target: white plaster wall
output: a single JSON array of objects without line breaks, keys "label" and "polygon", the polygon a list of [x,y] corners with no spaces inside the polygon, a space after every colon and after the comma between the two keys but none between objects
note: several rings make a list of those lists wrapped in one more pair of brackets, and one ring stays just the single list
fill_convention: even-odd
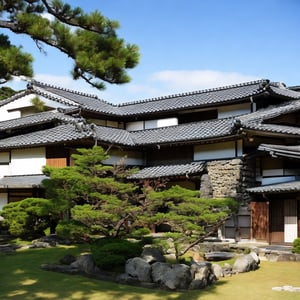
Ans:
[{"label": "white plaster wall", "polygon": [[159,119],[142,121],[132,122],[128,122],[126,125],[126,129],[130,131],[134,131],[146,129],[151,129],[163,127],[178,125],[178,119],[176,118],[167,118],[165,119]]},{"label": "white plaster wall", "polygon": [[173,126],[178,125],[178,119],[176,118],[168,118],[166,119],[161,119],[157,120],[157,127],[162,127]]},{"label": "white plaster wall", "polygon": [[11,173],[7,175],[23,175],[38,174],[42,174],[42,167],[46,165],[46,161],[45,148],[43,147],[39,147],[41,148],[23,149],[11,150],[11,161],[9,171]]},{"label": "white plaster wall", "polygon": [[55,109],[59,107],[63,108],[70,107],[67,105],[65,105],[55,101],[50,100],[44,97],[33,94],[29,94],[31,95],[27,95],[0,107],[0,120],[3,121],[21,117],[21,110],[22,108],[31,107],[33,106],[31,102],[32,98],[39,97],[41,101],[45,102],[45,106],[51,107]]},{"label": "white plaster wall", "polygon": [[121,159],[125,158],[125,164],[129,166],[133,166],[140,165],[140,166],[144,164],[144,161],[142,153],[137,152],[133,151],[122,151],[114,150],[109,152],[109,159],[108,159],[102,162],[105,164],[108,164],[113,165],[119,163]]},{"label": "white plaster wall", "polygon": [[157,128],[157,120],[147,120],[144,125],[145,127],[145,129],[150,129]]},{"label": "white plaster wall", "polygon": [[1,164],[0,167],[0,178],[4,178],[3,177],[10,174],[10,169],[9,164]]},{"label": "white plaster wall", "polygon": [[242,154],[242,142],[240,141],[238,142],[237,155],[236,154],[235,141],[230,141],[232,142],[225,142],[210,144],[198,145],[194,146],[194,160],[197,161],[217,159],[220,159],[233,158],[237,156],[241,156]]},{"label": "white plaster wall", "polygon": [[251,112],[251,104],[249,103],[243,103],[245,104],[240,104],[225,106],[218,108],[218,117],[219,119],[224,118],[236,116],[244,114]]},{"label": "white plaster wall", "polygon": [[126,123],[126,128],[128,131],[132,131],[143,130],[144,128],[144,123],[143,121],[140,121],[136,122],[130,122]]}]

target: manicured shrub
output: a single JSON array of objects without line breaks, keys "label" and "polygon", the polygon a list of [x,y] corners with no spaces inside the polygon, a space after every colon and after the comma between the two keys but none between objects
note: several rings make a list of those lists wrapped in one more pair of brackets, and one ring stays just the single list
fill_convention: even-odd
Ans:
[{"label": "manicured shrub", "polygon": [[64,238],[68,238],[69,239],[78,241],[79,240],[84,240],[88,239],[89,233],[89,229],[84,225],[80,222],[79,222],[72,220],[63,220],[58,223],[58,224],[56,228],[56,234]]},{"label": "manicured shrub", "polygon": [[296,238],[293,242],[292,252],[295,253],[300,254],[300,238]]},{"label": "manicured shrub", "polygon": [[112,238],[103,238],[94,242],[91,246],[91,252],[96,263],[99,267],[103,269],[110,270],[119,267],[124,266],[126,262],[129,258],[132,258],[140,255],[142,251],[142,247],[141,244],[135,242],[131,242],[127,240],[118,239]]}]

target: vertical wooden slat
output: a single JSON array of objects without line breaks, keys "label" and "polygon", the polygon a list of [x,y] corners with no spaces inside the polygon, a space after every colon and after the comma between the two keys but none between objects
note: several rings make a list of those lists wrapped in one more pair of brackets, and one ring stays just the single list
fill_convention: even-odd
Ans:
[{"label": "vertical wooden slat", "polygon": [[252,238],[257,240],[261,240],[268,241],[269,227],[269,206],[267,202],[258,202],[252,201],[251,204],[251,224]]},{"label": "vertical wooden slat", "polygon": [[46,165],[47,163],[47,166],[55,167],[59,168],[66,167],[67,165],[67,159],[65,158],[47,158]]}]

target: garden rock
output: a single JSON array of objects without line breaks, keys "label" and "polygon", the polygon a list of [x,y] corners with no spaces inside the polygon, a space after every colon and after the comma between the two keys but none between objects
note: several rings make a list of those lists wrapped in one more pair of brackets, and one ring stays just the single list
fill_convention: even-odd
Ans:
[{"label": "garden rock", "polygon": [[212,266],[211,266],[213,274],[215,275],[217,279],[222,278],[220,277],[224,277],[224,272],[221,266],[217,264],[212,264]]},{"label": "garden rock", "polygon": [[92,274],[99,273],[100,270],[99,269],[96,265],[91,254],[85,254],[81,255],[72,263],[69,265],[73,268],[78,269],[78,270],[87,274]]},{"label": "garden rock", "polygon": [[223,268],[223,272],[224,276],[231,276],[232,274],[232,266],[230,264],[226,263],[225,263]]},{"label": "garden rock", "polygon": [[212,252],[209,252],[204,255],[206,260],[210,261],[214,261],[225,260],[233,258],[234,254],[230,252],[216,251]]},{"label": "garden rock", "polygon": [[12,244],[2,244],[4,245],[0,245],[0,251],[1,253],[10,254],[14,252],[15,252],[15,250],[19,248],[19,246]]},{"label": "garden rock", "polygon": [[296,261],[296,256],[294,254],[290,253],[289,254],[287,253],[283,253],[279,255],[277,261]]},{"label": "garden rock", "polygon": [[237,258],[233,266],[232,272],[235,273],[240,273],[252,271],[257,269],[259,264],[259,260],[256,260],[259,258],[255,258],[255,254],[256,256],[258,255],[254,252],[250,253],[252,254],[243,255]]},{"label": "garden rock", "polygon": [[125,267],[125,271],[130,277],[137,278],[139,281],[144,282],[151,282],[151,266],[143,259],[139,257],[137,257],[127,260]]},{"label": "garden rock", "polygon": [[207,262],[204,262],[200,263],[193,263],[190,268],[191,276],[193,279],[189,285],[189,289],[200,289],[204,288],[212,283],[217,279],[213,272],[211,263]]},{"label": "garden rock", "polygon": [[70,265],[72,263],[76,261],[76,257],[70,254],[66,254],[65,256],[60,259],[60,263],[66,265]]},{"label": "garden rock", "polygon": [[73,275],[74,274],[79,274],[80,272],[81,271],[77,268],[72,267],[68,265],[69,266],[65,265],[51,264],[43,264],[40,266],[42,270],[50,271],[64,273]]},{"label": "garden rock", "polygon": [[43,242],[38,240],[34,240],[33,242],[32,240],[32,244],[28,247],[31,248],[49,248],[54,246],[52,245],[51,244],[47,242]]},{"label": "garden rock", "polygon": [[165,287],[172,290],[179,289],[187,289],[192,279],[190,270],[189,266],[182,264],[177,264],[173,265],[166,263],[157,262],[152,265],[152,278],[154,283],[158,283],[160,286]]},{"label": "garden rock", "polygon": [[155,262],[166,262],[166,260],[165,258],[159,249],[151,247],[145,247],[142,252],[141,257],[143,259],[148,263],[151,264]]}]

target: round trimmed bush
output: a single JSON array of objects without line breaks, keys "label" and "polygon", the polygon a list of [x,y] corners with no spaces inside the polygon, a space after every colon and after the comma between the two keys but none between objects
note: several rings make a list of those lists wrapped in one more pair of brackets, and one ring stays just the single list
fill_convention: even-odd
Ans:
[{"label": "round trimmed bush", "polygon": [[120,239],[112,238],[101,238],[94,242],[91,247],[91,252],[96,263],[98,267],[102,268],[107,270],[116,268],[125,265],[126,261],[130,258],[132,258],[140,255],[142,251],[142,247],[141,244]]},{"label": "round trimmed bush", "polygon": [[292,252],[295,253],[300,254],[300,238],[296,238],[293,242]]}]

